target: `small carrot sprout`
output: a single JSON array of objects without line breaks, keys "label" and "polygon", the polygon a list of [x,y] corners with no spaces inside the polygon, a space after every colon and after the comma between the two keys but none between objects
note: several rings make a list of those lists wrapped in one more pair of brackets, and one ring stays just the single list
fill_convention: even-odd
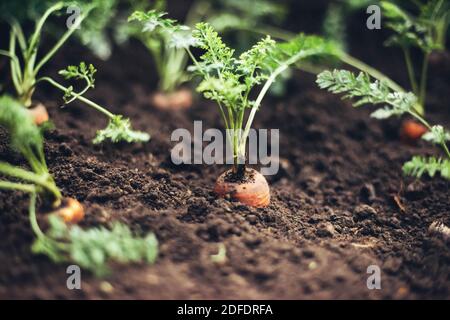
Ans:
[{"label": "small carrot sprout", "polygon": [[[227,46],[212,26],[207,23],[198,23],[193,31],[184,38],[176,36],[180,31],[187,32],[188,27],[179,25],[174,20],[165,18],[165,13],[160,13],[153,10],[146,13],[141,11],[135,12],[132,17],[139,20],[149,29],[155,30],[160,29],[167,34],[172,35],[171,46],[178,48],[184,48],[194,64],[188,69],[202,79],[196,90],[203,93],[204,97],[217,103],[222,119],[227,130],[227,137],[233,148],[234,166],[236,172],[241,170],[246,158],[246,143],[255,116],[261,105],[262,101],[272,84],[276,81],[277,77],[289,68],[289,66],[309,57],[333,53],[333,46],[319,37],[300,35],[288,43],[278,45],[269,35],[262,39],[249,50],[236,57],[235,51]],[[190,47],[196,47],[202,49],[203,53],[199,60],[191,53]],[[255,100],[251,99],[254,88],[262,86]],[[246,111],[250,112],[246,118]]]},{"label": "small carrot sprout", "polygon": [[[425,3],[418,1],[413,1],[415,8],[418,11],[418,15],[413,15],[391,1],[381,1],[381,5],[386,22],[386,26],[395,33],[387,40],[386,45],[400,47],[403,52],[410,82],[413,93],[418,97],[418,111],[422,116],[425,111],[424,107],[426,100],[427,82],[427,78],[429,59],[432,52],[445,50],[445,44],[447,32],[450,21],[450,3],[446,0],[432,0]],[[415,71],[410,50],[414,47],[420,49],[423,55],[423,59],[420,73]]]},{"label": "small carrot sprout", "polygon": [[90,88],[94,88],[95,84],[95,78],[94,76],[97,70],[95,68],[92,64],[87,65],[85,62],[81,62],[78,66],[69,66],[65,69],[59,71],[59,74],[63,76],[66,80],[72,79],[85,81],[85,87],[78,92],[74,91],[73,86],[65,87],[50,77],[43,77],[38,79],[38,82],[43,81],[47,82],[56,88],[64,92],[64,96],[63,97],[65,105],[71,104],[74,100],[78,100],[84,103],[102,113],[109,118],[109,122],[106,128],[98,131],[93,141],[94,144],[98,144],[108,140],[114,143],[117,143],[123,141],[130,143],[135,142],[146,142],[150,139],[150,135],[147,133],[135,131],[131,128],[130,120],[120,115],[113,114],[105,108],[83,96]]},{"label": "small carrot sprout", "polygon": [[[37,20],[35,28],[31,35],[27,40],[20,24],[14,20],[10,21],[10,32],[9,47],[8,51],[4,50],[0,50],[0,55],[7,56],[10,60],[10,66],[11,76],[17,96],[20,104],[28,108],[32,106],[33,102],[33,95],[39,82],[46,81],[58,89],[64,91],[64,100],[67,105],[75,100],[79,100],[83,102],[106,115],[110,120],[108,128],[102,131],[94,140],[97,144],[112,137],[111,141],[116,142],[122,141],[133,142],[147,141],[151,138],[147,133],[135,132],[131,130],[129,120],[113,114],[103,107],[82,96],[90,89],[94,87],[94,75],[96,70],[92,65],[88,65],[83,62],[78,66],[70,66],[58,73],[66,79],[73,79],[84,80],[86,84],[85,88],[79,92],[75,92],[72,86],[65,87],[49,77],[38,77],[43,66],[49,62],[82,22],[100,3],[96,1],[90,4],[83,4],[81,14],[76,20],[75,25],[71,26],[61,37],[57,42],[42,58],[38,58],[38,51],[45,23],[51,15],[63,9],[67,4],[64,2],[58,2],[48,8],[39,20]],[[103,131],[113,132],[106,135]],[[41,122],[40,117],[36,121]]]},{"label": "small carrot sprout", "polygon": [[40,58],[38,56],[39,47],[42,36],[44,26],[50,16],[63,9],[67,5],[62,1],[58,1],[47,9],[41,17],[37,20],[32,34],[27,39],[21,25],[15,19],[10,19],[9,50],[0,50],[0,55],[7,56],[10,60],[10,66],[11,76],[19,102],[27,108],[33,104],[32,97],[35,91],[38,75],[41,69],[53,58],[56,53],[72,35],[95,7],[95,4],[83,6],[83,10],[73,26],[66,31],[47,53]]},{"label": "small carrot sprout", "polygon": [[433,126],[421,116],[420,109],[417,109],[417,102],[418,98],[411,92],[395,92],[384,81],[372,81],[369,75],[360,72],[357,76],[351,72],[346,70],[336,70],[332,71],[325,71],[318,75],[317,82],[320,88],[325,89],[336,94],[344,94],[344,99],[352,99],[356,102],[352,104],[357,107],[367,104],[380,105],[385,105],[385,107],[378,109],[370,115],[377,119],[385,119],[394,116],[399,116],[408,114],[416,119],[428,129],[428,132],[422,136],[422,139],[441,146],[447,158],[447,159],[432,157],[427,158],[416,156],[404,164],[403,169],[404,174],[414,176],[419,178],[425,173],[432,177],[438,172],[446,179],[450,179],[450,153],[447,143],[450,137],[450,133],[446,131],[442,126],[438,125]]},{"label": "small carrot sprout", "polygon": [[[70,198],[64,199],[47,167],[44,154],[42,131],[33,122],[26,109],[17,100],[5,95],[0,97],[0,125],[6,129],[10,136],[12,147],[19,152],[27,161],[30,169],[25,169],[0,160],[0,189],[25,192],[30,195],[29,211],[29,221],[36,238],[32,248],[33,252],[46,255],[56,262],[69,261],[74,262],[98,275],[105,275],[108,270],[107,265],[108,261],[116,261],[121,263],[138,262],[152,262],[156,259],[158,243],[154,235],[150,234],[143,238],[134,237],[128,227],[119,223],[114,224],[111,230],[104,228],[93,228],[84,230],[74,224],[84,217],[84,210],[79,202]],[[38,197],[51,203],[54,211],[49,216],[50,229],[45,233],[41,230],[37,219],[36,206]]]},{"label": "small carrot sprout", "polygon": [[[167,19],[163,19],[164,13],[160,13],[155,10],[151,10],[147,12],[137,11],[130,15],[128,22],[133,23],[138,22],[142,27],[130,33],[142,42],[151,53],[155,61],[157,70],[159,77],[159,90],[165,93],[169,93],[173,92],[190,79],[185,70],[188,58],[187,54],[183,49],[184,45],[191,45],[192,37],[189,37],[188,28],[178,26],[174,26],[175,20]],[[175,39],[177,43],[183,45],[173,45],[172,40]]]},{"label": "small carrot sprout", "polygon": [[43,241],[43,238],[38,238],[33,245],[32,249],[34,253],[40,253],[45,254],[51,258],[54,262],[71,261],[101,277],[109,274],[110,270],[108,266],[108,261],[114,261],[125,264],[128,263],[154,263],[158,254],[158,241],[152,232],[143,238],[134,236],[128,226],[117,222],[113,223],[110,229],[104,227],[92,228],[85,230],[76,225],[74,226],[68,226],[59,216],[53,215],[49,217],[50,226],[46,236],[56,239],[59,242],[49,242]]}]

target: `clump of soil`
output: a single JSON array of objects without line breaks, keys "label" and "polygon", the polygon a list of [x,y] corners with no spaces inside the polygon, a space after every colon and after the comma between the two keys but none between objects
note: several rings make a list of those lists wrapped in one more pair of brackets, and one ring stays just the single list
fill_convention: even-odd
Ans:
[{"label": "clump of soil", "polygon": [[224,179],[225,182],[234,183],[245,183],[252,182],[255,180],[255,176],[254,172],[246,167],[242,169],[242,173],[235,173],[234,170],[229,171],[225,174]]},{"label": "clump of soil", "polygon": [[[188,111],[166,112],[152,108],[148,101],[152,93],[147,70],[152,70],[147,51],[132,43],[128,48],[115,50],[113,60],[107,63],[96,62],[99,77],[92,98],[131,118],[135,127],[152,133],[152,140],[147,144],[94,146],[91,141],[96,129],[103,127],[107,121],[88,108],[76,103],[64,109],[59,109],[60,93],[41,88],[37,98],[46,104],[57,129],[46,134],[45,151],[50,169],[64,194],[82,201],[86,211],[83,227],[106,225],[115,219],[125,223],[138,233],[154,232],[160,243],[160,256],[154,265],[114,265],[112,276],[100,280],[85,271],[82,275],[82,290],[69,291],[66,286],[66,265],[52,263],[46,257],[33,255],[29,249],[34,237],[27,220],[27,196],[21,193],[0,191],[0,298],[75,298],[180,299],[221,298],[229,299],[372,298],[450,298],[450,251],[445,240],[428,232],[429,227],[436,219],[450,226],[449,181],[440,178],[416,180],[401,176],[401,165],[414,154],[435,154],[437,150],[422,141],[413,146],[402,144],[398,135],[400,120],[381,122],[369,118],[369,110],[357,109],[314,87],[314,78],[296,72],[284,99],[269,98],[264,103],[255,123],[255,128],[279,128],[281,136],[280,173],[268,178],[271,188],[271,205],[263,209],[250,208],[216,197],[212,192],[216,178],[228,168],[221,166],[192,165],[174,166],[170,159],[170,133],[177,128],[193,129],[193,120],[204,120],[204,126],[221,128],[216,106],[199,98]],[[443,75],[441,85],[431,88],[429,118],[449,127],[450,119],[442,96],[450,83]],[[52,74],[62,66],[77,63],[85,49],[71,45],[51,69]],[[23,165],[23,159],[9,148],[6,133],[0,129],[0,160]],[[369,265],[378,265],[381,270],[381,290],[368,290],[366,283]],[[226,262],[217,265],[211,258],[219,250],[219,242],[226,247]],[[431,71],[438,76],[439,69]],[[95,62],[91,56],[86,61]]]}]

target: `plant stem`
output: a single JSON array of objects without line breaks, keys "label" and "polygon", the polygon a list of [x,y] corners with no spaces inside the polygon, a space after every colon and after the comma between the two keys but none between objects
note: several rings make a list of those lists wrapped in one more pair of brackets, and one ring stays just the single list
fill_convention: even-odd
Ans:
[{"label": "plant stem", "polygon": [[[77,96],[77,94],[72,92],[71,91],[70,95],[81,101],[107,116],[107,117],[111,119],[115,117],[115,115],[99,105],[86,98],[82,96]],[[37,82],[41,81],[45,81],[49,83],[60,90],[64,92],[68,92],[68,88],[65,87],[55,81],[51,78],[47,77],[41,77]]]},{"label": "plant stem", "polygon": [[250,112],[241,140],[240,145],[240,152],[245,155],[246,141],[248,137],[250,130],[252,124],[256,113],[265,95],[274,81],[275,81],[276,77],[287,69],[290,63],[286,62],[286,63],[278,67],[270,76],[267,80],[260,92]]},{"label": "plant stem", "polygon": [[407,68],[409,78],[412,90],[413,90],[414,94],[418,95],[419,94],[418,89],[417,80],[416,82],[415,76],[414,67],[412,63],[410,52],[408,48],[403,48],[403,51]]},{"label": "plant stem", "polygon": [[[231,128],[230,124],[231,125],[228,121],[223,108],[222,104],[219,101],[218,103],[220,112],[226,129],[227,137],[228,138],[230,143],[233,143],[233,141],[229,131]],[[198,68],[200,71],[201,69],[201,68],[197,60],[189,48],[185,48],[189,56],[194,63]],[[210,77],[208,75],[204,73],[205,78],[206,77]]]},{"label": "plant stem", "polygon": [[[2,50],[0,50],[0,55],[6,56],[12,60],[11,65],[12,70],[11,71],[11,77],[15,88],[17,92],[20,92],[20,88],[19,84],[20,80],[18,80],[18,75],[16,69],[17,68],[21,69],[20,68],[19,62],[17,56],[13,55],[11,55],[8,51]],[[20,72],[19,75],[20,77]]]},{"label": "plant stem", "polygon": [[10,23],[11,28],[16,35],[21,50],[23,54],[24,55],[25,55],[27,47],[26,42],[26,40],[22,29],[19,23],[14,19],[12,19]]},{"label": "plant stem", "polygon": [[[426,126],[429,131],[433,130],[431,126],[420,114],[413,111],[409,111],[408,113],[418,120],[420,122],[425,126]],[[440,144],[449,159],[450,159],[450,151],[445,141],[442,141]]]},{"label": "plant stem", "polygon": [[[421,106],[424,106],[426,101],[427,78],[427,77],[429,61],[429,53],[424,54],[424,59],[422,67],[420,85],[419,101]],[[423,115],[424,114],[424,110],[422,110],[421,114]]]},{"label": "plant stem", "polygon": [[34,49],[37,45],[38,41],[40,40],[41,32],[42,28],[45,23],[45,22],[52,13],[59,10],[63,7],[64,3],[62,2],[58,2],[46,10],[42,17],[39,20],[36,25],[35,30],[30,40],[26,59],[28,59],[33,55],[35,50]]},{"label": "plant stem", "polygon": [[277,39],[287,41],[292,40],[295,36],[295,34],[284,30],[272,27],[253,27],[255,28],[248,26],[248,27],[240,25],[238,26],[234,26],[229,28],[234,30],[239,29],[240,31],[244,31],[259,34],[265,36],[265,35],[269,35],[274,38]]},{"label": "plant stem", "polygon": [[28,193],[32,193],[36,192],[36,190],[35,186],[31,184],[27,184],[17,183],[6,181],[0,180],[0,189],[10,190],[14,190],[21,191]]},{"label": "plant stem", "polygon": [[402,88],[402,87],[385,75],[379,71],[373,68],[361,61],[351,56],[344,52],[341,52],[338,56],[343,62],[360,70],[368,74],[377,80],[385,82],[392,90],[399,92],[403,92],[407,91]]},{"label": "plant stem", "polygon": [[[387,84],[390,89],[397,92],[407,92],[402,87],[385,75],[379,71],[373,68],[361,61],[349,55],[342,51],[338,56],[343,62],[360,70],[368,74],[374,78],[378,80]],[[423,103],[419,101],[414,107],[414,108],[419,114],[423,115],[424,111]]]},{"label": "plant stem", "polygon": [[33,183],[49,191],[55,198],[58,203],[62,197],[62,196],[59,190],[56,186],[52,178],[48,173],[40,175],[33,172],[29,171],[16,167],[4,162],[0,162],[0,171],[2,174],[17,178],[26,181]]},{"label": "plant stem", "polygon": [[36,193],[31,193],[30,197],[29,210],[29,218],[32,229],[38,238],[47,238],[45,234],[43,233],[38,224],[36,216],[36,197],[37,199]]},{"label": "plant stem", "polygon": [[52,48],[40,61],[34,70],[34,76],[37,76],[37,74],[42,67],[42,66],[46,64],[60,48],[69,38],[77,29],[78,27],[88,14],[90,10],[89,8],[89,10],[80,16],[77,20],[76,24],[69,28],[59,40]]},{"label": "plant stem", "polygon": [[37,196],[35,192],[30,193],[29,214],[29,220],[33,231],[38,238],[46,245],[50,245],[59,249],[60,250],[67,250],[69,247],[69,245],[65,243],[59,242],[53,239],[48,237],[41,229],[39,226],[37,219],[36,212],[36,204]]}]

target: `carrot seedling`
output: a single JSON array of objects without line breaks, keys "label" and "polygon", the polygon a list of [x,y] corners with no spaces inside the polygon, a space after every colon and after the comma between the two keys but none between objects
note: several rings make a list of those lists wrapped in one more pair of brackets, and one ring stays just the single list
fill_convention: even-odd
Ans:
[{"label": "carrot seedling", "polygon": [[[169,19],[161,19],[165,13],[160,13],[158,18],[157,13],[165,10],[167,5],[165,0],[155,2],[152,6],[151,14],[146,13],[149,7],[136,2],[133,6],[135,10],[128,19],[129,26],[119,30],[122,38],[124,33],[141,41],[153,56],[159,78],[158,92],[153,95],[152,104],[161,109],[184,109],[190,107],[193,101],[192,94],[189,89],[181,89],[182,85],[191,79],[186,71],[186,67],[189,59],[188,54],[181,48],[171,45],[175,38],[180,42],[184,39],[189,42],[189,28],[181,27],[176,30],[159,25],[176,21]],[[286,11],[281,5],[272,3],[268,1],[258,1],[258,6],[254,6],[250,0],[211,1],[198,0],[193,3],[186,16],[185,25],[192,26],[198,21],[207,21],[218,30],[222,32],[233,30],[246,31],[259,29],[259,34],[269,30],[271,34],[279,34],[276,29],[268,26],[263,21],[274,17],[279,21]],[[247,47],[249,41],[244,41],[245,35],[239,38],[239,46]]]},{"label": "carrot seedling", "polygon": [[428,132],[422,135],[422,139],[441,146],[447,158],[430,157],[428,158],[417,156],[403,165],[403,172],[407,175],[411,175],[419,178],[426,173],[433,178],[437,172],[446,179],[450,179],[450,152],[446,142],[450,140],[450,134],[440,125],[430,125],[428,121],[424,119],[417,107],[418,98],[411,92],[395,92],[384,82],[377,80],[373,81],[368,74],[361,73],[357,76],[351,72],[346,70],[335,70],[333,71],[325,71],[318,75],[317,82],[320,88],[325,89],[336,94],[344,94],[344,98],[349,99],[355,99],[353,106],[358,107],[367,104],[379,105],[381,104],[386,106],[373,112],[371,116],[377,119],[385,119],[394,116],[400,116],[406,114],[410,115],[427,128]]},{"label": "carrot seedling", "polygon": [[[0,96],[0,125],[9,131],[12,147],[16,150],[26,159],[30,169],[25,169],[0,160],[0,189],[25,192],[30,195],[29,212],[29,221],[36,238],[32,248],[33,252],[46,255],[56,262],[71,261],[99,275],[107,273],[107,261],[116,261],[122,263],[147,261],[152,262],[156,259],[158,243],[154,235],[150,234],[144,238],[138,238],[134,237],[128,227],[118,223],[114,224],[111,230],[104,228],[93,228],[85,230],[73,224],[80,221],[84,215],[84,209],[78,201],[72,198],[64,198],[61,193],[48,169],[44,156],[42,131],[34,123],[24,107],[19,102],[8,96]],[[38,196],[53,209],[49,216],[50,228],[45,234],[40,227],[37,218],[36,207]]]},{"label": "carrot seedling", "polygon": [[95,6],[86,6],[73,26],[67,30],[53,46],[50,50],[41,57],[38,57],[38,51],[43,32],[43,28],[49,17],[53,14],[61,10],[66,6],[65,3],[60,1],[49,7],[41,17],[36,21],[34,30],[27,40],[20,24],[15,19],[10,20],[9,46],[8,50],[0,50],[0,55],[4,55],[10,59],[10,65],[11,77],[19,102],[23,105],[28,108],[32,106],[33,102],[32,98],[35,88],[39,71],[52,59],[55,54],[72,35],[88,15]]},{"label": "carrot seedling", "polygon": [[127,225],[117,222],[113,223],[110,229],[104,227],[90,228],[85,230],[76,225],[70,227],[57,216],[53,215],[48,218],[50,226],[45,236],[53,240],[49,242],[44,238],[38,238],[33,245],[33,252],[47,254],[54,262],[72,261],[81,267],[92,272],[96,275],[101,277],[109,274],[110,270],[107,263],[113,261],[123,264],[132,263],[154,263],[158,254],[158,242],[155,236],[151,233],[144,237],[135,237]]},{"label": "carrot seedling", "polygon": [[[226,45],[212,26],[206,23],[198,23],[192,33],[187,34],[184,38],[172,37],[171,45],[178,48],[185,48],[194,65],[189,69],[200,77],[201,81],[196,90],[204,95],[204,97],[217,103],[224,124],[227,132],[227,138],[233,150],[234,165],[232,170],[225,172],[217,181],[215,189],[218,195],[240,201],[245,204],[257,207],[263,207],[268,205],[270,201],[269,187],[265,178],[255,170],[246,168],[246,144],[256,113],[260,108],[263,99],[271,86],[280,74],[287,70],[289,66],[301,60],[314,56],[333,53],[334,47],[319,37],[301,35],[289,42],[278,45],[270,36],[265,37],[249,50],[236,57],[233,50]],[[177,24],[173,20],[164,18],[164,14],[153,11],[135,13],[144,23],[148,22],[174,35],[180,30],[185,30],[188,28]],[[191,46],[201,49],[203,53],[199,60],[194,56],[190,49]],[[251,100],[252,94],[261,85],[255,100]]]},{"label": "carrot seedling", "polygon": [[[427,2],[409,1],[411,12],[408,12],[392,1],[380,1],[374,3],[379,3],[382,9],[384,25],[394,33],[385,41],[385,46],[397,46],[402,50],[412,92],[418,97],[415,108],[422,117],[425,113],[427,78],[430,56],[434,53],[444,51],[450,19],[450,3],[445,0],[432,0]],[[343,20],[345,15],[355,9],[361,8],[369,4],[366,0],[350,1],[339,4],[331,4],[325,22],[325,35],[338,42],[344,50],[346,46],[343,37],[345,33],[341,26],[345,25]],[[380,72],[348,54],[343,51],[337,56],[341,61],[366,73],[378,80],[386,82],[392,90],[399,92],[408,92],[396,83]],[[414,67],[411,51],[418,48],[422,54],[422,66],[418,70]],[[401,134],[408,134],[408,129]]]},{"label": "carrot seedling", "polygon": [[323,35],[328,39],[336,42],[340,46],[343,51],[347,51],[348,45],[348,38],[346,20],[351,15],[360,10],[365,9],[369,6],[376,3],[376,1],[370,0],[345,0],[343,1],[334,1],[330,2],[327,8],[324,19],[322,28],[323,30]]},{"label": "carrot seedling", "polygon": [[[384,44],[388,46],[395,46],[400,47],[403,53],[411,90],[418,98],[414,107],[415,111],[423,117],[425,113],[427,81],[429,60],[432,54],[445,50],[445,41],[450,19],[450,6],[447,0],[432,0],[424,3],[419,1],[411,1],[409,8],[414,14],[407,11],[392,1],[382,1],[374,2],[381,5],[383,13],[383,20],[386,27],[390,29],[393,33]],[[408,92],[406,90],[382,73],[345,52],[345,47],[343,23],[344,15],[351,11],[345,9],[359,8],[367,4],[365,0],[344,2],[340,4],[331,4],[326,18],[325,29],[327,35],[336,40],[343,50],[337,56],[342,62],[358,69],[376,79],[383,82],[396,92]],[[409,143],[416,142],[429,129],[419,121],[408,119],[403,122],[400,131],[400,136],[402,140]],[[411,52],[416,49],[421,52],[423,60],[420,71],[415,68]]]},{"label": "carrot seedling", "polygon": [[79,100],[98,111],[102,113],[109,118],[109,122],[106,128],[98,131],[93,141],[94,144],[98,144],[108,140],[114,143],[124,141],[129,143],[134,142],[145,142],[150,139],[150,135],[146,133],[132,130],[130,120],[119,115],[113,114],[105,108],[83,96],[89,89],[94,87],[95,83],[95,79],[94,76],[97,71],[92,64],[87,65],[86,63],[82,62],[77,66],[69,66],[65,69],[58,72],[67,80],[73,79],[85,81],[85,87],[78,92],[74,91],[73,86],[66,87],[57,82],[53,79],[49,77],[42,77],[37,80],[37,82],[43,81],[48,83],[60,90],[64,92],[63,98],[66,106],[75,100]]},{"label": "carrot seedling", "polygon": [[[9,177],[12,181],[2,180],[1,188],[22,190],[26,192],[44,194],[46,199],[50,199],[55,209],[60,206],[63,198],[53,179],[48,170],[45,160],[43,148],[43,140],[41,131],[33,122],[26,110],[19,102],[6,95],[0,97],[0,124],[7,129],[10,134],[11,144],[14,149],[20,152],[27,161],[31,170],[27,170],[17,167],[5,162],[0,162],[0,174],[5,177]],[[14,179],[19,179],[25,183],[15,182]]]},{"label": "carrot seedling", "polygon": [[[410,82],[412,91],[418,98],[417,111],[423,116],[425,112],[428,67],[430,55],[434,52],[445,51],[446,36],[450,20],[450,3],[446,0],[432,0],[425,3],[417,1],[412,1],[418,14],[414,15],[404,10],[399,6],[389,1],[381,1],[384,16],[387,21],[385,25],[395,33],[387,40],[386,45],[400,47],[403,52]],[[422,65],[419,72],[416,72],[412,61],[411,52],[412,48],[418,48],[422,53]]]},{"label": "carrot seedling", "polygon": [[[188,61],[187,53],[181,48],[172,45],[172,39],[176,38],[181,41],[186,38],[189,42],[188,28],[180,27],[176,29],[172,28],[164,28],[167,26],[173,26],[174,20],[166,19],[161,19],[164,14],[159,13],[155,10],[152,10],[147,14],[141,11],[136,11],[128,17],[128,22],[138,22],[141,28],[129,28],[129,33],[141,41],[151,53],[154,59],[159,78],[158,91],[153,97],[152,101],[155,106],[161,109],[182,109],[189,108],[192,104],[192,93],[187,89],[181,89],[182,84],[188,81],[189,77],[186,71],[186,65]],[[165,3],[159,1],[158,9],[165,7]]]},{"label": "carrot seedling", "polygon": [[27,40],[21,26],[17,21],[11,20],[9,51],[0,50],[0,54],[10,58],[10,66],[11,76],[20,104],[28,108],[37,105],[30,112],[34,117],[35,124],[41,124],[48,119],[47,111],[43,105],[34,102],[32,98],[38,83],[44,81],[48,82],[64,92],[66,104],[77,99],[106,115],[110,120],[107,128],[98,132],[94,142],[99,143],[107,139],[113,142],[124,141],[128,142],[141,141],[148,141],[150,136],[145,133],[132,131],[129,120],[114,114],[83,96],[86,91],[94,86],[94,75],[96,71],[92,65],[87,66],[83,61],[79,66],[71,66],[59,73],[67,79],[80,79],[86,81],[86,87],[79,92],[74,92],[73,87],[65,87],[49,77],[39,77],[40,70],[56,53],[95,7],[96,3],[84,6],[80,15],[72,27],[67,30],[50,50],[40,59],[37,55],[43,28],[50,15],[60,10],[67,5],[63,2],[57,2],[45,11],[44,15],[37,21],[34,31]]},{"label": "carrot seedling", "polygon": [[278,2],[267,0],[259,0],[257,5],[251,0],[230,0],[226,1],[216,0],[196,0],[188,15],[190,21],[204,21],[210,24],[217,32],[226,36],[230,35],[234,31],[240,31],[234,35],[235,45],[245,50],[249,45],[253,38],[250,34],[255,33],[265,36],[264,35],[270,34],[275,39],[287,40],[289,32],[277,28],[275,25],[279,25],[286,17],[288,12],[286,5]]}]

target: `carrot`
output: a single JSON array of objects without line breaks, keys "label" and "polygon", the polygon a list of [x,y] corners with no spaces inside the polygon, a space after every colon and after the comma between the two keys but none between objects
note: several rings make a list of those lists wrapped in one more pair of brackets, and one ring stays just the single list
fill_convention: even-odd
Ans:
[{"label": "carrot", "polygon": [[28,109],[29,112],[33,119],[33,122],[38,126],[48,121],[49,121],[49,116],[46,107],[41,103],[39,103],[34,106]]},{"label": "carrot", "polygon": [[235,201],[241,202],[243,204],[254,207],[267,207],[270,203],[270,191],[268,183],[264,176],[254,169],[246,169],[243,179],[237,179],[232,169],[223,173],[217,180],[215,185],[214,192],[217,196]]},{"label": "carrot", "polygon": [[57,209],[55,213],[59,216],[67,223],[77,223],[83,219],[85,214],[84,209],[80,202],[75,199],[71,198],[67,198],[63,201],[63,205],[59,208]]},{"label": "carrot", "polygon": [[168,94],[160,92],[157,93],[152,96],[152,104],[157,108],[163,110],[181,110],[190,108],[192,106],[193,100],[192,94],[190,90],[186,89],[181,89],[179,90]]},{"label": "carrot", "polygon": [[409,143],[414,142],[421,138],[428,130],[425,126],[415,121],[411,120],[405,120],[402,124],[400,134],[400,136],[402,140]]}]

